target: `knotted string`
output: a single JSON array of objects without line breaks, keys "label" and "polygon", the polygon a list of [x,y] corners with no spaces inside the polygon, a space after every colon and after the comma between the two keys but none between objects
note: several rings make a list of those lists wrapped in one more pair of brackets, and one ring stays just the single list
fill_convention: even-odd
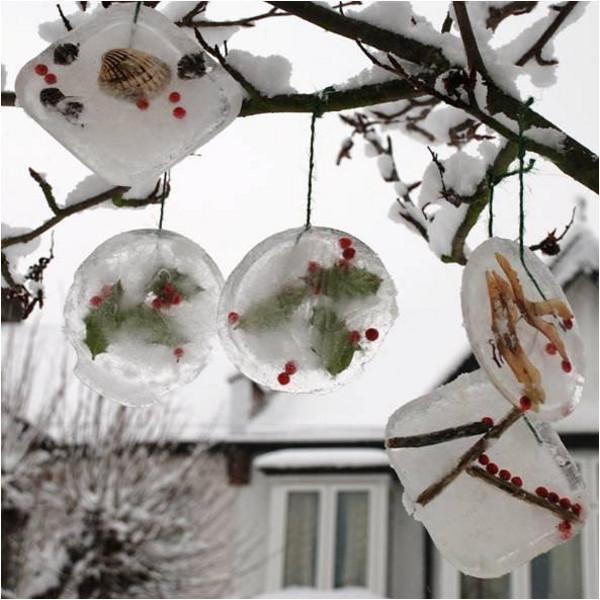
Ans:
[{"label": "knotted string", "polygon": [[314,161],[314,149],[316,120],[322,116],[324,106],[327,102],[328,95],[333,91],[333,87],[327,87],[318,93],[314,108],[311,115],[310,126],[309,158],[308,179],[306,205],[306,217],[304,230],[307,231],[311,228],[312,206],[312,193],[313,183]]}]

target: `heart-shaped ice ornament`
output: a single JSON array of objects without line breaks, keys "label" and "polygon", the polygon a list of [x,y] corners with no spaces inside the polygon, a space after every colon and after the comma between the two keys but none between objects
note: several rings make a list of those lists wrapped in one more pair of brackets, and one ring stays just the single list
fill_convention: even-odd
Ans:
[{"label": "heart-shaped ice ornament", "polygon": [[243,97],[241,88],[225,71],[206,55],[194,41],[159,12],[142,5],[136,18],[136,2],[112,6],[82,24],[25,65],[17,77],[16,92],[19,103],[30,116],[99,176],[116,185],[136,186],[156,177],[213,137],[233,121],[239,113]]},{"label": "heart-shaped ice ornament", "polygon": [[513,405],[533,409],[541,419],[550,421],[566,417],[575,407],[581,396],[584,380],[584,352],[576,318],[561,288],[548,268],[528,248],[523,249],[525,266],[521,260],[518,244],[505,239],[491,238],[478,247],[469,258],[463,274],[461,295],[464,323],[474,355],[491,380]]},{"label": "heart-shaped ice ornament", "polygon": [[399,408],[390,418],[386,430],[386,443],[390,461],[404,487],[403,500],[409,514],[423,523],[440,552],[459,570],[469,575],[482,578],[499,577],[570,538],[581,529],[588,510],[582,480],[577,467],[551,426],[530,416],[511,406],[489,381],[483,370],[460,377],[448,384]]}]

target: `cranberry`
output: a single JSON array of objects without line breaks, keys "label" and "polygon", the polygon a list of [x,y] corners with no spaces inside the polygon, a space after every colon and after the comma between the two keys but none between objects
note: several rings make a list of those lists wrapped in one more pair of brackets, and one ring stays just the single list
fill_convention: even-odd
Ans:
[{"label": "cranberry", "polygon": [[523,483],[521,478],[519,476],[515,476],[511,478],[511,483],[517,487],[522,487]]},{"label": "cranberry", "polygon": [[530,409],[532,405],[532,403],[529,397],[527,396],[522,396],[519,401],[521,409],[524,412]]},{"label": "cranberry", "polygon": [[501,469],[498,474],[499,476],[502,480],[507,481],[511,478],[511,475],[509,471],[505,469]]},{"label": "cranberry", "polygon": [[370,328],[365,331],[365,337],[366,337],[368,341],[374,341],[378,339],[379,335],[379,333],[377,329],[373,328]]},{"label": "cranberry", "polygon": [[568,498],[564,497],[560,499],[559,502],[560,507],[567,510],[571,508],[571,502]]},{"label": "cranberry", "polygon": [[494,424],[493,418],[486,416],[481,419],[481,421],[482,423],[490,427],[492,427]]},{"label": "cranberry", "polygon": [[308,269],[307,269],[309,273],[315,273],[319,271],[320,269],[320,265],[318,262],[314,261],[310,261],[308,264]]},{"label": "cranberry", "polygon": [[557,349],[556,345],[552,343],[548,343],[545,348],[547,353],[551,355],[555,355],[557,353]]},{"label": "cranberry", "polygon": [[352,260],[356,254],[356,250],[354,248],[350,247],[345,249],[344,250],[342,254],[344,259],[348,260]]},{"label": "cranberry", "polygon": [[490,462],[490,460],[488,456],[484,453],[485,454],[481,454],[478,458],[479,463],[485,466],[486,465]]},{"label": "cranberry", "polygon": [[571,505],[571,510],[578,516],[580,515],[582,508],[580,504],[579,503],[575,503]]},{"label": "cranberry", "polygon": [[178,347],[174,349],[174,355],[177,359],[178,360],[184,355],[184,351],[183,348],[179,347]]},{"label": "cranberry", "polygon": [[487,472],[491,474],[492,475],[496,475],[494,474],[498,473],[499,467],[494,463],[491,462],[487,464],[486,468]]},{"label": "cranberry", "polygon": [[289,384],[290,380],[290,376],[287,373],[283,372],[278,375],[277,379],[280,385],[285,385]]},{"label": "cranberry", "polygon": [[54,84],[57,82],[57,78],[55,74],[51,73],[47,73],[44,78],[44,81],[48,84]]},{"label": "cranberry", "polygon": [[170,93],[168,98],[170,102],[174,103],[178,103],[180,101],[181,97],[180,93],[175,91]]},{"label": "cranberry", "polygon": [[552,502],[553,503],[558,503],[559,499],[559,497],[557,493],[555,492],[549,492],[547,497],[548,501]]},{"label": "cranberry", "polygon": [[294,375],[297,371],[297,366],[295,362],[293,361],[289,361],[285,363],[284,369],[285,373],[289,375]]},{"label": "cranberry", "polygon": [[180,294],[176,293],[175,293],[172,298],[171,301],[172,304],[176,305],[180,304],[182,300],[182,296]]},{"label": "cranberry", "polygon": [[90,304],[95,307],[99,307],[102,303],[103,302],[103,298],[101,296],[95,295],[90,300]]},{"label": "cranberry", "polygon": [[37,64],[34,69],[36,74],[42,76],[46,75],[48,72],[48,67],[44,64]]},{"label": "cranberry", "polygon": [[564,319],[563,322],[564,327],[568,330],[572,329],[573,325],[573,323],[572,319],[568,318],[569,319]]},{"label": "cranberry", "polygon": [[571,363],[567,360],[563,360],[561,364],[561,366],[563,370],[565,373],[569,373],[572,371],[572,367]]},{"label": "cranberry", "polygon": [[140,110],[144,110],[148,109],[149,105],[149,103],[147,99],[141,98],[136,101],[136,105]]},{"label": "cranberry", "polygon": [[173,109],[173,116],[178,119],[183,119],[186,115],[186,110],[182,107],[179,106]]},{"label": "cranberry", "polygon": [[569,539],[571,536],[571,524],[569,521],[565,520],[561,522],[560,522],[558,526],[557,527],[560,533],[561,540],[562,539]]},{"label": "cranberry", "polygon": [[355,330],[351,331],[349,336],[350,342],[353,346],[354,345],[358,344],[361,338],[361,336],[359,332]]},{"label": "cranberry", "polygon": [[353,243],[351,239],[347,237],[343,237],[339,239],[339,244],[342,249],[347,249],[351,247]]},{"label": "cranberry", "polygon": [[163,305],[163,303],[161,299],[159,298],[155,298],[152,302],[152,307],[157,310],[161,309]]},{"label": "cranberry", "polygon": [[230,325],[232,325],[236,324],[239,320],[239,314],[236,312],[230,312],[228,315],[228,321]]},{"label": "cranberry", "polygon": [[548,492],[547,488],[543,486],[538,486],[535,491],[536,495],[540,497],[545,498],[548,496]]}]

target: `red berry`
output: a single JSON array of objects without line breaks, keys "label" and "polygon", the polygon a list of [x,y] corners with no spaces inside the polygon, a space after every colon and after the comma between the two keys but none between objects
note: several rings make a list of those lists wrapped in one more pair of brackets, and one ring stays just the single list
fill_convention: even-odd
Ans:
[{"label": "red berry", "polygon": [[494,426],[494,422],[492,418],[487,416],[481,419],[481,422],[486,425],[490,427]]},{"label": "red berry", "polygon": [[557,527],[560,533],[560,537],[565,540],[570,538],[571,536],[571,524],[569,521],[565,520],[561,522],[560,522],[558,526]]},{"label": "red berry", "polygon": [[572,371],[572,367],[571,363],[567,360],[563,360],[561,364],[561,366],[563,370],[565,373],[569,373]]},{"label": "red berry", "polygon": [[339,239],[339,244],[342,249],[347,249],[351,247],[353,243],[351,239],[347,237],[343,237]]},{"label": "red berry", "polygon": [[349,337],[350,339],[350,343],[354,345],[358,344],[361,338],[361,336],[359,332],[355,330],[351,332]]},{"label": "red berry", "polygon": [[573,323],[572,319],[568,318],[570,319],[564,319],[563,322],[564,327],[569,330],[572,329],[573,325]]},{"label": "red berry", "polygon": [[181,98],[181,96],[179,92],[178,92],[175,91],[170,93],[168,98],[170,102],[175,103],[179,102]]},{"label": "red berry", "polygon": [[527,396],[522,396],[519,401],[520,405],[522,411],[526,411],[530,409],[532,405],[532,403],[529,397]]},{"label": "red berry", "polygon": [[57,78],[55,74],[51,73],[47,73],[44,78],[44,81],[48,84],[55,84],[57,80]]},{"label": "red berry", "polygon": [[495,475],[498,471],[499,470],[498,466],[494,463],[491,462],[487,464],[486,468],[487,472],[491,474],[491,475]]},{"label": "red berry", "polygon": [[511,477],[511,475],[509,471],[505,469],[501,469],[499,472],[499,477],[503,480],[508,481]]},{"label": "red berry", "polygon": [[277,379],[280,385],[285,385],[289,384],[290,380],[290,376],[287,373],[283,372],[278,375]]},{"label": "red berry", "polygon": [[318,262],[314,261],[310,261],[308,264],[308,272],[311,273],[315,273],[319,271],[320,269],[320,265]]},{"label": "red berry", "polygon": [[171,301],[172,304],[176,305],[180,304],[182,300],[182,296],[180,294],[176,293],[175,293],[172,298]]},{"label": "red berry", "polygon": [[159,298],[155,298],[152,302],[152,307],[157,310],[161,309],[163,305],[163,303],[161,299]]},{"label": "red berry", "polygon": [[297,366],[295,362],[293,361],[289,361],[285,363],[284,369],[286,374],[290,375],[294,375],[297,371]]},{"label": "red berry", "polygon": [[517,487],[521,487],[523,484],[522,480],[519,476],[515,476],[511,478],[511,483]]},{"label": "red berry", "polygon": [[230,312],[228,315],[228,321],[230,325],[232,325],[236,324],[239,320],[239,314],[236,312]]},{"label": "red berry", "polygon": [[582,508],[580,504],[578,503],[574,503],[573,505],[572,503],[571,509],[575,514],[579,516],[581,512]]},{"label": "red berry", "polygon": [[552,343],[548,343],[545,348],[547,353],[551,355],[555,355],[557,353],[557,349],[556,345]]},{"label": "red berry", "polygon": [[365,335],[368,341],[374,341],[378,339],[379,335],[379,333],[377,329],[373,328],[370,328],[366,330]]},{"label": "red berry", "polygon": [[183,119],[186,115],[186,110],[182,107],[177,106],[179,107],[174,108],[173,112],[173,116],[178,119]]},{"label": "red berry", "polygon": [[559,497],[557,493],[553,492],[549,492],[547,498],[550,502],[554,503],[558,503],[559,499]]},{"label": "red berry", "polygon": [[140,110],[144,110],[148,109],[149,105],[149,103],[147,99],[141,98],[136,101],[136,105]]},{"label": "red berry", "polygon": [[481,454],[478,458],[479,463],[485,466],[486,465],[490,462],[490,461],[489,457],[485,454]]},{"label": "red berry", "polygon": [[90,300],[90,304],[95,307],[97,307],[101,305],[103,301],[103,299],[101,296],[95,295]]},{"label": "red berry", "polygon": [[344,249],[343,253],[342,254],[344,258],[344,259],[349,260],[353,259],[356,253],[355,249],[351,247]]},{"label": "red berry", "polygon": [[179,347],[178,347],[174,349],[174,355],[177,359],[178,360],[184,355],[184,351],[183,348]]},{"label": "red berry", "polygon": [[548,492],[547,488],[543,486],[540,486],[536,488],[535,492],[537,496],[544,498],[548,496]]},{"label": "red berry", "polygon": [[42,76],[46,75],[48,72],[48,67],[44,64],[37,64],[34,69],[36,74]]},{"label": "red berry", "polygon": [[569,509],[571,506],[571,502],[568,498],[564,497],[559,500],[559,504],[561,508],[565,509]]}]

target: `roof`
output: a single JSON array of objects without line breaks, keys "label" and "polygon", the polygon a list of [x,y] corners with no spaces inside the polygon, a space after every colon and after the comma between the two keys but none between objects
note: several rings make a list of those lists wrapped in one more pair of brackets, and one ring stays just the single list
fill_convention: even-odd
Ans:
[{"label": "roof", "polygon": [[381,467],[389,467],[389,462],[386,453],[383,449],[363,448],[304,448],[302,449],[287,449],[264,453],[254,460],[254,465],[258,468],[266,471],[287,470],[311,470],[323,468],[350,469]]}]

